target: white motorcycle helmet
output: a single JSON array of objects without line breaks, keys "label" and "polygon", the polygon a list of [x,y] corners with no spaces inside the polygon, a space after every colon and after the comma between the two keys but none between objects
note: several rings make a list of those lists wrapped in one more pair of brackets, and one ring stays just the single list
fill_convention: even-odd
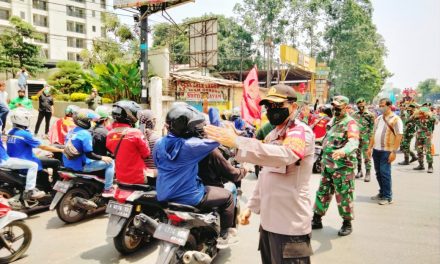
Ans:
[{"label": "white motorcycle helmet", "polygon": [[18,126],[23,128],[27,128],[30,126],[31,120],[31,112],[28,110],[22,107],[20,107],[13,110],[10,116],[11,121],[14,126]]}]

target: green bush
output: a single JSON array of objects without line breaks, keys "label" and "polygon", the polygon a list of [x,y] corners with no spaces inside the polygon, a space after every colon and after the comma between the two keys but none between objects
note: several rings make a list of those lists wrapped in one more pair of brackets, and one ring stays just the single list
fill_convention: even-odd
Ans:
[{"label": "green bush", "polygon": [[70,96],[70,101],[75,102],[84,102],[86,100],[89,95],[84,93],[72,93]]},{"label": "green bush", "polygon": [[66,94],[58,94],[54,96],[54,99],[57,101],[69,101],[70,99],[70,95]]},{"label": "green bush", "polygon": [[102,103],[105,104],[112,104],[113,102],[114,101],[110,98],[107,98],[103,97],[102,99]]}]

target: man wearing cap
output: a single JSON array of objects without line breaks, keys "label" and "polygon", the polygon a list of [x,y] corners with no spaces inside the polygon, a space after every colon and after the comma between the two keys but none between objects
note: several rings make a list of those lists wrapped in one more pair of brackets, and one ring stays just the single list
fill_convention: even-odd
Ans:
[{"label": "man wearing cap", "polygon": [[428,165],[428,173],[433,173],[433,159],[431,151],[431,143],[436,120],[428,106],[422,106],[416,114],[415,125],[417,129],[416,136],[416,147],[419,165],[419,166],[414,168],[414,170],[425,170],[424,163],[424,151],[426,154],[426,158]]},{"label": "man wearing cap", "polygon": [[91,94],[85,101],[88,106],[89,109],[94,110],[100,105],[102,105],[102,98],[100,97],[96,88],[93,88]]},{"label": "man wearing cap", "polygon": [[9,104],[10,111],[11,110],[13,110],[18,107],[23,107],[27,109],[33,109],[32,101],[24,95],[26,94],[26,89],[19,89],[18,92],[18,97],[14,98]]},{"label": "man wearing cap", "polygon": [[311,229],[311,201],[309,195],[309,182],[312,172],[314,153],[314,135],[311,129],[304,123],[296,119],[300,112],[295,91],[290,87],[282,84],[278,84],[271,88],[266,97],[261,100],[260,105],[266,106],[268,121],[276,127],[265,137],[265,143],[253,138],[239,137],[231,126],[223,128],[210,125],[205,128],[208,137],[226,146],[239,149],[235,158],[241,162],[248,162],[263,166],[259,179],[252,195],[249,199],[247,207],[239,217],[241,224],[248,224],[252,212],[260,215],[261,222],[260,231],[259,248],[263,264],[300,263],[310,263],[310,256],[312,252],[310,241]]},{"label": "man wearing cap", "polygon": [[349,104],[349,99],[344,96],[335,96],[332,103],[333,109],[333,118],[331,127],[328,131],[323,143],[323,152],[322,161],[323,167],[320,185],[316,195],[312,225],[312,229],[320,229],[323,227],[321,218],[326,212],[332,199],[333,193],[335,193],[339,213],[343,220],[343,224],[338,233],[339,236],[345,236],[351,234],[352,230],[351,222],[354,218],[353,211],[354,187],[355,168],[357,163],[356,152],[359,146],[359,131],[357,123],[345,110]]},{"label": "man wearing cap", "polygon": [[356,152],[358,164],[358,172],[356,178],[363,178],[362,167],[362,155],[364,159],[366,174],[365,172],[365,177],[364,181],[369,183],[370,179],[371,165],[371,161],[369,156],[367,156],[367,152],[370,138],[373,132],[375,116],[371,112],[366,109],[366,103],[364,98],[358,98],[356,102],[358,110],[353,114],[353,118],[358,122],[359,131],[360,131],[359,147]]},{"label": "man wearing cap", "polygon": [[[416,103],[412,102],[407,104],[407,108],[403,107],[401,111],[402,111],[400,115],[403,123],[404,123],[404,133],[400,148],[404,155],[404,161],[397,163],[400,165],[408,165],[413,162],[417,160],[416,154],[411,150],[410,145],[416,131],[416,127],[415,125],[416,117],[413,115],[417,107]],[[411,155],[411,160],[409,159]]]}]

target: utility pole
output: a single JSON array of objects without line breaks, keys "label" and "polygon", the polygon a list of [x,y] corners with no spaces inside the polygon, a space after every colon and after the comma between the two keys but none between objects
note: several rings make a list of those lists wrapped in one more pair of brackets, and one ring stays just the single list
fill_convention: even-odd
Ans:
[{"label": "utility pole", "polygon": [[242,82],[243,72],[242,73],[243,69],[242,71],[243,61],[243,43],[241,40],[240,47],[240,82]]},{"label": "utility pole", "polygon": [[141,55],[140,59],[141,81],[141,103],[149,103],[149,91],[148,68],[148,14],[147,12],[149,7],[145,5],[140,7],[141,32],[140,37],[140,43]]}]

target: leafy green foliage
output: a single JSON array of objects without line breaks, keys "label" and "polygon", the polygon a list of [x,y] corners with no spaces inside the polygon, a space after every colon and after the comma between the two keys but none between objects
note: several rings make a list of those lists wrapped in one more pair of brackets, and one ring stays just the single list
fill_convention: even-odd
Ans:
[{"label": "leafy green foliage", "polygon": [[71,61],[62,61],[57,63],[58,71],[49,76],[48,83],[53,86],[58,93],[65,94],[69,94],[75,92],[89,92],[91,88],[91,84],[83,78],[84,72],[79,63]]},{"label": "leafy green foliage", "polygon": [[327,50],[320,54],[321,58],[326,60],[331,69],[330,76],[332,82],[335,88],[336,93],[345,95],[354,100],[359,97],[363,97],[369,101],[373,99],[378,93],[385,82],[386,78],[391,76],[384,64],[384,57],[386,54],[386,50],[383,39],[372,22],[372,6],[370,0],[348,0],[338,1],[330,1],[327,7],[327,11],[331,21],[326,30],[325,35],[325,39],[328,44]]},{"label": "leafy green foliage", "polygon": [[89,94],[77,92],[70,94],[70,101],[75,102],[83,102],[88,98]]},{"label": "leafy green foliage", "polygon": [[91,50],[85,49],[80,52],[80,55],[83,60],[83,68],[93,68],[96,64],[119,63],[124,63],[137,61],[140,53],[139,50],[138,39],[131,29],[125,25],[121,24],[117,16],[117,15],[106,13],[107,14],[101,13],[104,17],[104,27],[106,31],[106,36],[101,38],[95,39]]},{"label": "leafy green foliage", "polygon": [[130,64],[116,64],[108,63],[106,64],[98,64],[94,66],[93,73],[84,75],[84,78],[108,98],[112,99],[114,102],[122,99],[128,99],[136,101],[140,98],[141,87],[140,78],[140,73],[138,65],[134,63]]},{"label": "leafy green foliage", "polygon": [[29,40],[36,39],[41,39],[42,35],[38,33],[32,25],[15,16],[12,16],[9,21],[13,27],[4,29],[0,34],[0,69],[11,73],[14,78],[16,73],[20,68],[24,67],[32,74],[34,74],[41,71],[44,67],[43,62],[40,57],[40,46],[30,43]]},{"label": "leafy green foliage", "polygon": [[440,93],[440,84],[437,83],[437,79],[434,79],[430,78],[432,79],[427,79],[419,83],[417,87],[417,92],[422,94],[422,98],[420,98],[424,101],[433,101],[429,98],[439,97]]}]

